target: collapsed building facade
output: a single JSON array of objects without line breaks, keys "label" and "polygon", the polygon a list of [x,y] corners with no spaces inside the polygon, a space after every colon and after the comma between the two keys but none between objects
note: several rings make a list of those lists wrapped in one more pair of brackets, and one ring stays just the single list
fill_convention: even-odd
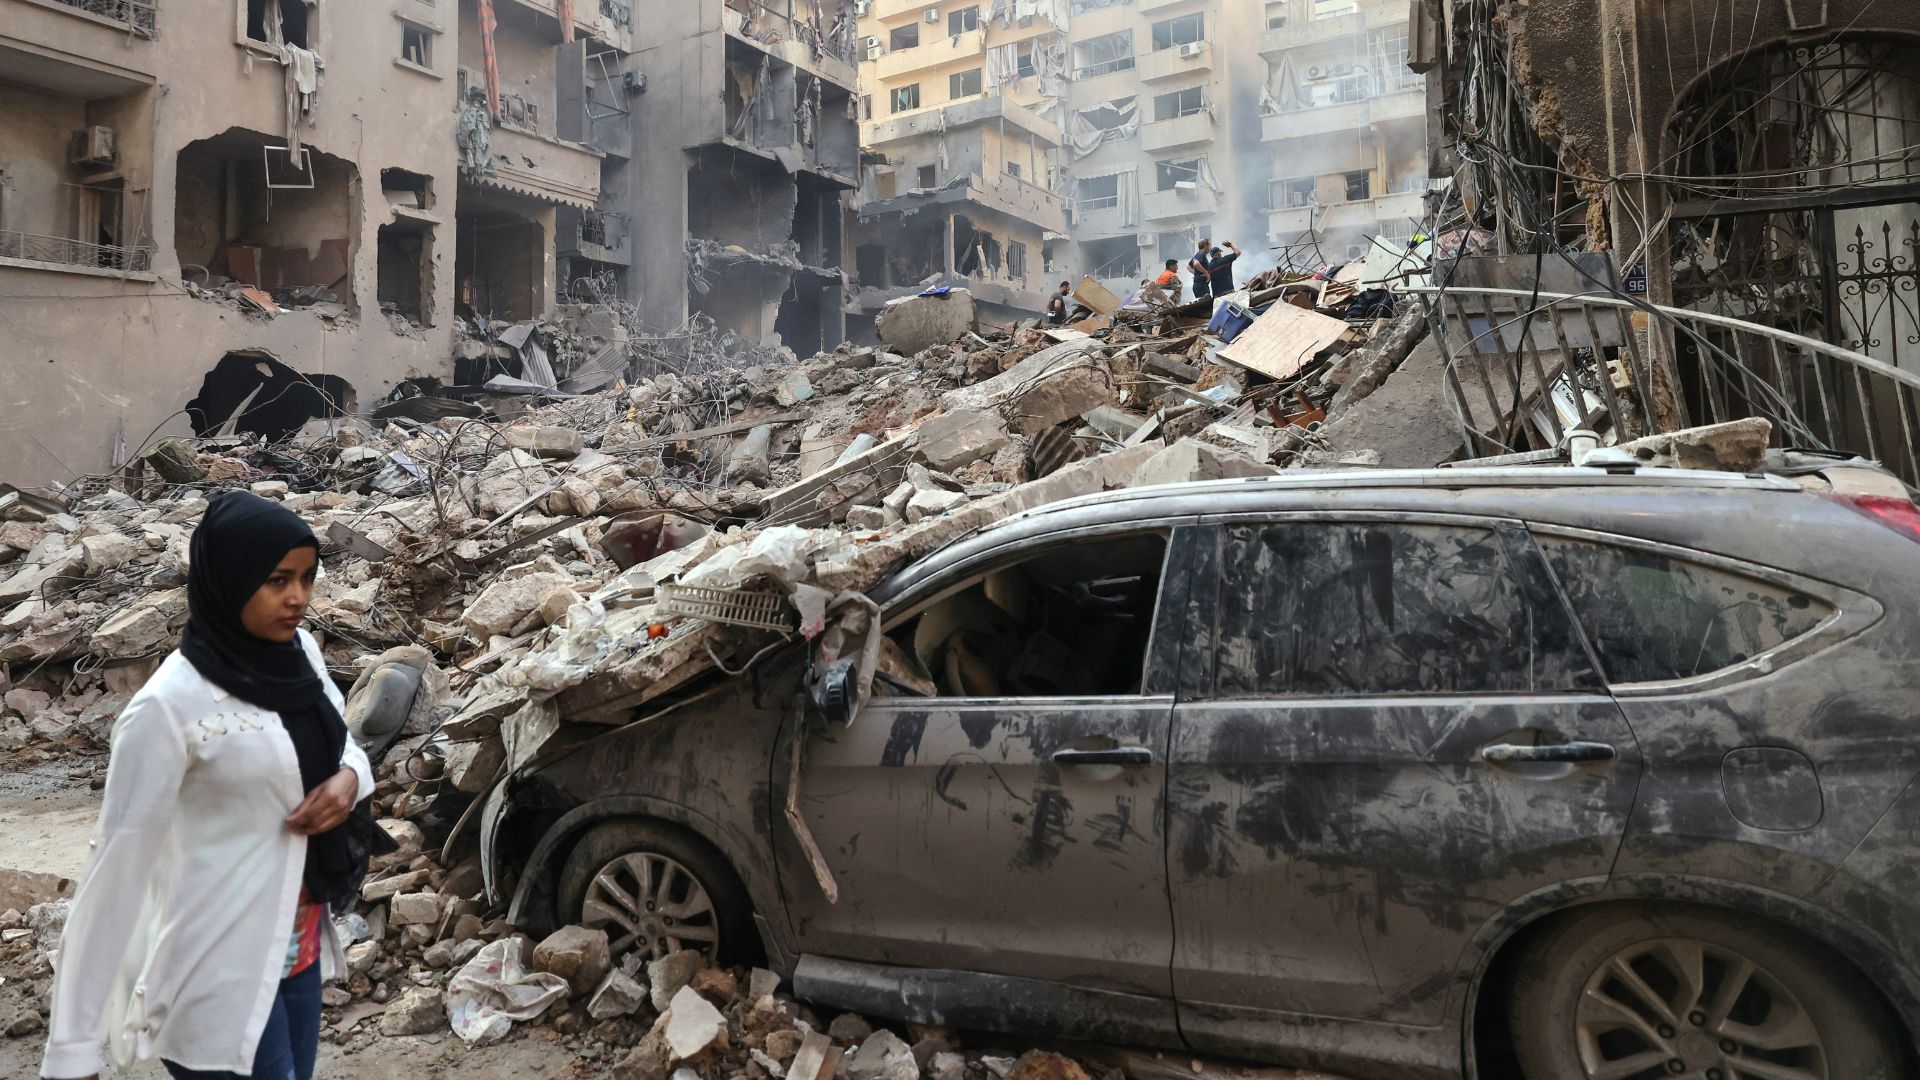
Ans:
[{"label": "collapsed building facade", "polygon": [[1456,178],[1451,203],[1491,229],[1491,250],[1523,256],[1561,250],[1604,253],[1605,268],[1561,282],[1561,290],[1614,292],[1634,306],[1653,384],[1652,404],[1665,427],[1750,415],[1768,417],[1792,441],[1881,457],[1911,483],[1920,477],[1920,311],[1914,300],[1920,279],[1920,8],[1861,0],[1774,0],[1657,6],[1602,0],[1536,5],[1485,0],[1435,0],[1415,7],[1414,64],[1433,74],[1433,173]]},{"label": "collapsed building facade", "polygon": [[635,27],[636,59],[647,85],[632,107],[632,140],[641,149],[629,195],[635,276],[628,291],[648,325],[671,329],[698,315],[751,342],[779,338],[801,356],[832,348],[843,339],[844,195],[855,187],[858,157],[852,5],[791,0],[700,0],[652,7]]}]

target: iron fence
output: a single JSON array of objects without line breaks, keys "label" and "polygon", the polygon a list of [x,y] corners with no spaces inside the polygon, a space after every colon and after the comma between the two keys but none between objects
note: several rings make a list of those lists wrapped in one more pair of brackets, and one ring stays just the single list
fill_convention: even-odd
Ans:
[{"label": "iron fence", "polygon": [[154,249],[148,247],[99,245],[62,237],[13,231],[0,231],[0,257],[63,265],[93,267],[123,271],[150,272]]},{"label": "iron fence", "polygon": [[1770,421],[1776,446],[1857,454],[1880,462],[1910,485],[1920,486],[1920,374],[1845,347],[1729,315],[1649,304],[1620,296],[1451,286],[1411,290],[1436,296],[1448,386],[1470,458],[1516,449],[1522,425],[1533,424],[1543,440],[1557,441],[1567,428],[1603,421],[1627,438],[1651,430],[1649,346],[1633,315],[1644,315],[1652,332],[1670,336],[1680,391],[1693,423],[1719,423],[1753,416]]}]

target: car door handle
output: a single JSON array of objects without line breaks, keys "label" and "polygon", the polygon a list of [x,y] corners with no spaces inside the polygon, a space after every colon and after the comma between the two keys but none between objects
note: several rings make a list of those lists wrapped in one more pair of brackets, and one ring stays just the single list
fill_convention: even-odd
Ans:
[{"label": "car door handle", "polygon": [[1563,744],[1541,745],[1525,745],[1505,743],[1492,744],[1481,748],[1480,756],[1483,761],[1500,764],[1511,763],[1594,763],[1614,760],[1617,756],[1616,748],[1608,743],[1575,741]]},{"label": "car door handle", "polygon": [[1055,751],[1050,757],[1055,764],[1078,766],[1113,765],[1124,766],[1141,766],[1153,764],[1154,758],[1153,751],[1147,747],[1125,746],[1116,748],[1083,750],[1065,749]]}]

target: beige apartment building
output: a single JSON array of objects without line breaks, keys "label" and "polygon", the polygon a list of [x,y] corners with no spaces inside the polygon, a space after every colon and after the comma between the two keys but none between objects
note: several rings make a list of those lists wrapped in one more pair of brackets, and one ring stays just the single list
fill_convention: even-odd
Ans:
[{"label": "beige apartment building", "polygon": [[1098,277],[1123,296],[1168,259],[1186,260],[1200,238],[1235,241],[1247,253],[1248,267],[1271,265],[1262,249],[1269,156],[1261,146],[1261,6],[1251,0],[1078,0],[1072,10],[1065,167],[1072,211],[1071,231],[1077,251],[1073,271]]},{"label": "beige apartment building", "polygon": [[35,487],[121,466],[159,435],[209,433],[230,422],[238,432],[282,436],[313,420],[365,409],[409,377],[452,378],[455,318],[528,319],[553,306],[563,262],[621,261],[597,214],[604,174],[628,152],[615,133],[589,125],[586,102],[619,80],[631,16],[622,0],[400,0],[375,6],[330,0],[0,0],[0,323],[8,328],[0,402],[0,480]]},{"label": "beige apartment building", "polygon": [[1418,229],[1429,184],[1425,126],[1426,81],[1407,68],[1410,6],[1403,0],[1279,0],[1269,3],[1259,48],[1268,66],[1262,102],[1262,139],[1272,158],[1266,234],[1279,262],[1305,268],[1364,257],[1373,236],[1406,242]]},{"label": "beige apartment building", "polygon": [[867,154],[852,232],[854,296],[849,305],[850,333],[860,335],[887,301],[939,284],[968,287],[987,321],[1002,322],[1030,316],[1044,308],[1050,265],[1066,256],[1067,218],[1058,165],[1066,88],[1068,0],[872,0],[860,17],[862,144]]}]

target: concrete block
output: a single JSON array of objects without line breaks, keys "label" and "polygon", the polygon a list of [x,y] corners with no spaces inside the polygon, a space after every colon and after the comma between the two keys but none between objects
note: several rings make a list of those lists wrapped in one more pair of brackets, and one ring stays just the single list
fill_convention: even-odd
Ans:
[{"label": "concrete block", "polygon": [[987,410],[966,410],[940,414],[922,423],[916,432],[918,455],[932,468],[945,473],[991,456],[1008,443],[1008,427],[997,413]]},{"label": "concrete block", "polygon": [[502,440],[509,448],[522,450],[543,458],[572,458],[579,454],[583,446],[583,436],[579,430],[571,427],[522,425],[505,428],[502,432]]},{"label": "concrete block", "polygon": [[901,298],[886,305],[875,319],[875,330],[882,342],[895,351],[911,355],[937,345],[952,343],[974,328],[976,314],[975,303],[970,291],[956,288],[945,295]]},{"label": "concrete block", "polygon": [[1274,474],[1278,470],[1259,461],[1188,438],[1161,450],[1136,470],[1131,486],[1137,487]]}]

